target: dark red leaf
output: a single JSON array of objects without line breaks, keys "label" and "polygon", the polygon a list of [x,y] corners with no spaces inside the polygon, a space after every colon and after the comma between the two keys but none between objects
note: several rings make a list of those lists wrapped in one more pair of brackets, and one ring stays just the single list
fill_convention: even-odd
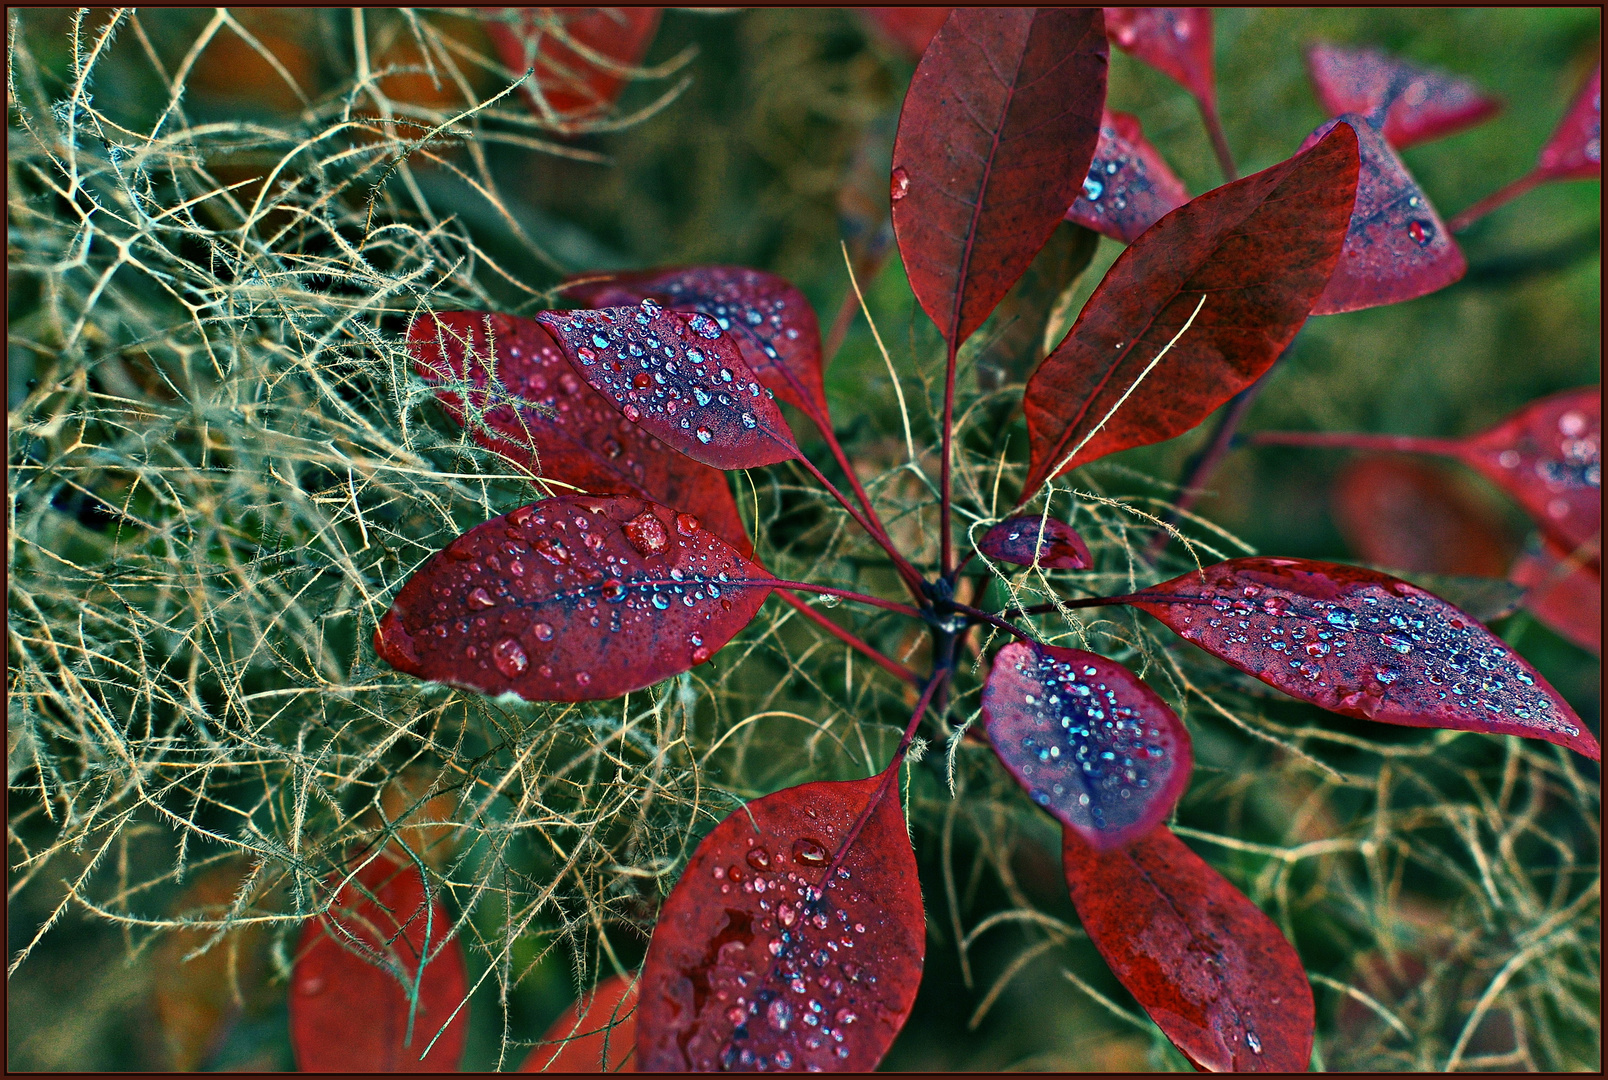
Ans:
[{"label": "dark red leaf", "polygon": [[871,7],[858,9],[860,16],[883,37],[904,51],[911,60],[918,60],[952,9],[944,7]]},{"label": "dark red leaf", "polygon": [[1539,552],[1525,552],[1511,569],[1510,581],[1527,589],[1522,605],[1543,624],[1570,642],[1600,656],[1602,632],[1602,585],[1600,564],[1584,558],[1570,558],[1568,553],[1549,541],[1544,541]]},{"label": "dark red leaf", "polygon": [[1064,312],[1070,293],[1098,250],[1099,234],[1082,226],[1064,220],[995,309],[985,348],[975,354],[975,375],[979,389],[986,393],[1010,383],[1023,384],[1050,347],[1046,342],[1051,317]]},{"label": "dark red leaf", "polygon": [[1601,67],[1599,63],[1540,154],[1538,170],[1548,180],[1589,179],[1601,176],[1601,126],[1600,93]]},{"label": "dark red leaf", "polygon": [[1064,864],[1068,886],[1083,927],[1113,972],[1168,1037],[1200,1070],[1302,1072],[1308,1068],[1313,1042],[1315,1008],[1309,982],[1296,951],[1262,911],[1162,825],[1143,838],[1119,849],[1099,853],[1070,829],[1064,830]]},{"label": "dark red leaf", "polygon": [[[491,12],[518,16],[514,25],[489,19],[485,25],[503,63],[519,74],[534,68],[536,82],[550,107],[562,116],[593,114],[614,104],[626,80],[622,74],[587,57],[538,25],[537,8],[486,9]],[[616,66],[631,67],[640,63],[658,28],[662,9],[654,7],[617,7],[609,8],[550,8],[544,14],[564,16],[564,32],[573,42]]]},{"label": "dark red leaf", "polygon": [[1128,244],[1167,213],[1188,201],[1187,190],[1153,146],[1143,136],[1138,119],[1130,114],[1106,112],[1102,120],[1099,141],[1081,191],[1065,218]]},{"label": "dark red leaf", "polygon": [[557,1019],[521,1066],[520,1072],[542,1072],[593,1073],[621,1071],[634,1056],[636,1037],[638,982],[636,973],[612,976],[604,980]]},{"label": "dark red leaf", "polygon": [[1081,570],[1092,566],[1092,558],[1086,544],[1078,533],[1068,524],[1055,519],[1029,515],[1008,519],[992,527],[978,545],[978,551],[993,559],[1020,565],[1032,565],[1036,552],[1039,565],[1047,569]]},{"label": "dark red leaf", "polygon": [[940,29],[919,63],[902,107],[894,150],[891,187],[892,221],[912,292],[948,341],[958,344],[982,323],[1043,246],[1077,196],[1096,145],[1105,88],[1108,49],[1097,9],[956,8]]},{"label": "dark red leaf", "polygon": [[771,393],[759,381],[734,342],[712,318],[702,314],[686,315],[662,309],[654,300],[644,300],[640,305],[570,312],[546,311],[536,317],[553,335],[578,372],[630,421],[693,459],[723,469],[749,468],[797,458],[799,451]]},{"label": "dark red leaf", "polygon": [[[461,947],[456,939],[447,940],[453,922],[438,901],[428,898],[417,868],[381,855],[356,871],[355,881],[341,886],[345,874],[332,874],[326,884],[331,891],[340,886],[329,915],[307,922],[301,934],[291,979],[290,1026],[297,1067],[305,1073],[456,1072],[468,1037],[467,974]],[[422,957],[425,962],[409,1042],[410,996]]]},{"label": "dark red leaf", "polygon": [[781,398],[815,417],[825,418],[827,410],[822,379],[821,337],[815,313],[801,292],[780,276],[744,267],[715,265],[661,269],[601,278],[594,275],[573,279],[562,291],[589,307],[600,308],[631,305],[649,297],[684,314],[701,313],[713,317],[735,342],[741,354],[760,382]]},{"label": "dark red leaf", "polygon": [[1307,51],[1308,69],[1322,107],[1330,117],[1350,113],[1374,117],[1377,110],[1384,110],[1382,130],[1385,139],[1397,150],[1451,134],[1475,125],[1495,115],[1501,108],[1499,101],[1483,94],[1475,84],[1436,69],[1407,62],[1373,48],[1351,48],[1319,43]]},{"label": "dark red leaf", "polygon": [[510,692],[525,700],[574,701],[606,699],[650,685],[704,662],[749,622],[770,591],[770,575],[686,514],[632,497],[563,496],[527,506],[478,525],[432,557],[403,586],[375,633],[374,646],[381,658],[405,673],[494,695]]},{"label": "dark red leaf", "polygon": [[1213,70],[1213,29],[1210,8],[1137,8],[1109,7],[1104,9],[1106,25],[1112,43],[1180,83],[1206,108],[1215,109],[1215,88]]},{"label": "dark red leaf", "polygon": [[1591,386],[1564,391],[1532,402],[1495,427],[1463,441],[1456,455],[1500,486],[1519,502],[1544,531],[1571,550],[1600,534],[1602,515],[1601,488],[1601,387]]},{"label": "dark red leaf", "polygon": [[1405,571],[1498,578],[1505,576],[1517,549],[1500,515],[1462,489],[1457,476],[1421,461],[1395,455],[1366,457],[1351,464],[1338,475],[1331,495],[1335,522],[1353,554],[1361,561]]},{"label": "dark red leaf", "polygon": [[1463,255],[1431,204],[1381,134],[1367,120],[1353,113],[1320,126],[1303,144],[1303,148],[1314,144],[1342,122],[1350,125],[1358,135],[1360,162],[1355,205],[1341,258],[1323,294],[1310,310],[1313,315],[1333,314],[1400,302],[1433,292],[1461,278],[1468,267]]},{"label": "dark red leaf", "polygon": [[1144,836],[1166,818],[1187,786],[1192,764],[1189,732],[1163,700],[1124,666],[1096,654],[1072,649],[1012,642],[997,653],[981,698],[988,736],[1000,760],[1036,802],[1098,849],[1109,849]]},{"label": "dark red leaf", "polygon": [[1598,743],[1566,701],[1516,652],[1462,610],[1406,582],[1372,570],[1300,559],[1241,557],[1142,590],[1129,601],[1213,655],[1296,698],[1342,714],[1407,726],[1442,728],[1540,738],[1599,759]]},{"label": "dark red leaf", "polygon": [[[471,312],[445,312],[417,317],[409,331],[408,347],[418,372],[428,380],[457,385],[438,389],[437,398],[454,421],[467,426],[477,443],[540,475],[594,494],[636,495],[694,515],[746,557],[754,551],[723,473],[670,449],[624,416],[581,378],[540,323],[512,316]],[[469,412],[479,415],[479,424],[466,417],[466,396]],[[545,405],[551,413],[539,413],[532,404]]]},{"label": "dark red leaf", "polygon": [[[925,926],[916,867],[896,786],[887,788],[856,837],[852,830],[882,785],[883,776],[858,781],[809,783],[759,798],[729,816],[702,841],[661,911],[643,968],[637,1066],[640,1071],[789,1070],[869,1071],[877,1065],[910,1014],[924,962]],[[853,839],[829,878],[840,848]]]},{"label": "dark red leaf", "polygon": [[[1108,454],[1183,434],[1267,370],[1296,332],[1334,269],[1352,207],[1357,166],[1356,140],[1343,124],[1312,148],[1272,168],[1201,195],[1148,229],[1119,257],[1086,304],[1069,334],[1041,365],[1028,384],[1024,404],[1031,444],[1030,474],[1021,496],[1025,502],[1047,479]],[[1193,317],[1188,330],[1162,358],[1161,353]]]}]

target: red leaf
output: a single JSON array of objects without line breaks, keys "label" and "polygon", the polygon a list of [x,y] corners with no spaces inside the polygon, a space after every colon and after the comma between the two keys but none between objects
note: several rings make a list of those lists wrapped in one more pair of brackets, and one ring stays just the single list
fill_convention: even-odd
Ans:
[{"label": "red leaf", "polygon": [[802,293],[782,277],[744,267],[715,265],[652,270],[600,279],[593,275],[575,279],[562,290],[588,307],[601,308],[636,304],[649,297],[684,314],[699,312],[714,318],[735,342],[742,356],[764,387],[816,418],[828,415],[822,379],[821,337],[815,313]]},{"label": "red leaf", "polygon": [[1350,113],[1373,117],[1377,110],[1385,110],[1382,132],[1387,142],[1397,150],[1452,134],[1491,118],[1500,110],[1500,101],[1483,94],[1475,84],[1436,69],[1407,62],[1375,49],[1316,44],[1307,51],[1308,70],[1323,108],[1330,117]]},{"label": "red leaf", "polygon": [[1138,119],[1130,114],[1106,112],[1102,119],[1099,142],[1081,192],[1064,218],[1128,244],[1167,213],[1188,201],[1187,191],[1156,149],[1143,137]]},{"label": "red leaf", "polygon": [[902,107],[894,150],[891,192],[893,226],[910,285],[921,306],[952,344],[958,344],[982,323],[1043,246],[1077,196],[1096,145],[1105,88],[1107,50],[1099,11],[1092,9],[957,8],[939,30],[918,65]]},{"label": "red leaf", "polygon": [[1461,278],[1468,267],[1462,253],[1433,207],[1382,135],[1366,119],[1350,113],[1318,128],[1302,145],[1310,147],[1343,121],[1356,131],[1359,144],[1360,164],[1355,204],[1342,256],[1323,294],[1311,308],[1312,315],[1334,314],[1405,301],[1433,292]]},{"label": "red leaf", "polygon": [[1571,550],[1600,534],[1602,515],[1601,490],[1601,387],[1591,386],[1564,391],[1532,402],[1493,428],[1463,441],[1456,456],[1488,477],[1517,500],[1545,532]]},{"label": "red leaf", "polygon": [[1104,9],[1106,25],[1112,43],[1180,83],[1206,108],[1215,110],[1215,91],[1213,71],[1213,28],[1210,8],[1137,8],[1109,7]]},{"label": "red leaf", "polygon": [[[607,109],[618,98],[626,77],[580,53],[538,25],[537,8],[492,8],[489,13],[513,13],[519,18],[516,25],[489,19],[485,25],[503,63],[519,74],[534,67],[536,82],[551,108],[561,115],[594,113]],[[549,8],[543,14],[565,16],[564,31],[574,43],[618,66],[631,67],[640,63],[657,30],[662,9],[653,7],[620,7],[612,8]]]},{"label": "red leaf", "polygon": [[1019,565],[1031,566],[1037,552],[1039,565],[1046,569],[1084,570],[1092,566],[1092,558],[1085,542],[1071,526],[1055,519],[1044,519],[1030,515],[1005,520],[992,527],[978,545],[978,550],[990,558]]},{"label": "red leaf", "polygon": [[635,1052],[638,991],[638,977],[634,974],[610,976],[561,1015],[543,1036],[543,1044],[535,1047],[520,1068],[520,1072],[543,1072],[593,1073],[621,1071]]},{"label": "red leaf", "polygon": [[871,7],[858,9],[860,16],[883,37],[906,53],[911,60],[918,60],[950,12],[951,8],[927,7]]},{"label": "red leaf", "polygon": [[[289,1007],[291,1036],[299,1071],[345,1073],[456,1071],[468,1037],[467,974],[460,944],[454,938],[441,947],[453,923],[438,901],[429,900],[417,869],[381,856],[356,871],[355,882],[341,886],[329,915],[307,922],[298,942]],[[426,957],[413,1018],[411,1042],[405,1041],[409,1024],[409,996],[421,957]],[[338,872],[327,879],[327,888],[335,890],[346,876]]]},{"label": "red leaf", "polygon": [[375,633],[374,646],[381,658],[405,673],[494,695],[510,692],[525,700],[574,701],[605,699],[645,687],[704,662],[748,623],[769,593],[769,574],[685,514],[632,497],[567,496],[549,499],[490,520],[464,534],[428,560],[401,589]]},{"label": "red leaf", "polygon": [[[537,474],[592,493],[640,496],[694,515],[746,557],[753,551],[724,474],[670,449],[624,417],[579,377],[545,329],[535,321],[501,314],[446,312],[417,318],[409,330],[408,347],[417,371],[428,380],[459,384],[457,389],[438,388],[437,398],[454,421],[469,427],[474,441]],[[539,402],[554,411],[548,416],[518,402]],[[465,395],[472,410],[483,423],[466,422]]]},{"label": "red leaf", "polygon": [[1569,559],[1568,553],[1550,542],[1544,542],[1540,553],[1525,552],[1511,570],[1510,581],[1528,589],[1523,604],[1541,623],[1572,643],[1600,656],[1602,631],[1602,580],[1599,566],[1581,559]]},{"label": "red leaf", "polygon": [[1488,506],[1470,497],[1446,470],[1396,455],[1364,458],[1346,467],[1337,478],[1331,495],[1335,521],[1349,548],[1361,561],[1407,571],[1503,578],[1517,549],[1501,517]]},{"label": "red leaf", "polygon": [[1143,838],[1120,849],[1100,853],[1086,844],[1070,829],[1064,830],[1064,864],[1068,886],[1084,929],[1116,976],[1174,1044],[1201,1070],[1303,1072],[1309,1067],[1316,1011],[1307,976],[1294,949],[1265,914],[1162,825]]},{"label": "red leaf", "polygon": [[1187,786],[1192,763],[1189,732],[1163,700],[1127,668],[1096,654],[1071,649],[1014,642],[998,651],[983,692],[982,705],[988,736],[1000,760],[1037,803],[1095,847],[1104,851],[1144,836],[1166,818]]},{"label": "red leaf", "polygon": [[1539,155],[1538,170],[1545,179],[1552,180],[1595,178],[1601,176],[1601,136],[1600,91],[1601,67],[1600,62]]},{"label": "red leaf", "polygon": [[[1267,370],[1295,333],[1335,267],[1353,200],[1357,161],[1356,141],[1343,124],[1316,146],[1272,168],[1204,194],[1165,217],[1124,251],[1091,296],[1070,333],[1040,366],[1028,384],[1024,403],[1031,443],[1030,476],[1022,492],[1024,502],[1049,478],[1114,452],[1183,434]],[[1160,354],[1193,316],[1194,321],[1163,359]]]},{"label": "red leaf", "polygon": [[[808,783],[757,799],[729,816],[702,841],[661,911],[643,968],[637,1067],[643,1072],[758,1068],[869,1071],[879,1063],[910,1013],[924,961],[925,925],[914,857],[896,787],[882,792],[857,837],[852,830],[882,785],[882,776],[857,781]],[[847,842],[837,869],[828,877],[839,848]]]},{"label": "red leaf", "polygon": [[655,301],[645,300],[640,305],[571,312],[545,311],[536,320],[549,329],[583,378],[631,421],[688,457],[722,469],[749,468],[797,458],[799,451],[770,391],[762,386],[733,341],[710,316],[664,311]]},{"label": "red leaf", "polygon": [[1537,738],[1569,747],[1595,760],[1601,756],[1598,744],[1571,707],[1524,659],[1470,616],[1445,601],[1394,577],[1361,568],[1298,559],[1241,557],[1145,589],[1128,600],[1213,655],[1296,698],[1342,714],[1406,726],[1444,728]]}]

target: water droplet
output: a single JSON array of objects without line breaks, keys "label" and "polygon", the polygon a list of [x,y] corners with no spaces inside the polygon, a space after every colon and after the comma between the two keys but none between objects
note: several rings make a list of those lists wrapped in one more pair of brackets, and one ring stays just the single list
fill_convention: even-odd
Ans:
[{"label": "water droplet", "polygon": [[654,607],[659,610],[666,610],[669,606],[669,600],[663,595],[658,593],[654,593],[651,598],[651,602]]},{"label": "water droplet", "polygon": [[535,635],[539,640],[546,641],[551,640],[554,635],[554,630],[549,624],[543,623],[538,623],[532,628]]},{"label": "water droplet", "polygon": [[908,174],[903,167],[895,167],[891,173],[890,196],[891,200],[896,202],[904,198],[909,193],[910,183]]},{"label": "water droplet", "polygon": [[611,580],[603,585],[601,592],[604,599],[611,603],[621,603],[627,595],[627,590],[624,584],[617,580]]},{"label": "water droplet", "polygon": [[506,638],[497,642],[493,648],[493,660],[499,671],[507,677],[514,678],[523,673],[528,666],[528,657],[517,641],[511,638]]},{"label": "water droplet", "polygon": [[1255,1053],[1260,1054],[1262,1051],[1262,1045],[1260,1040],[1256,1033],[1252,1030],[1246,1028],[1245,1035],[1245,1040],[1248,1047]]},{"label": "water droplet", "polygon": [[768,869],[770,865],[770,854],[764,847],[755,847],[747,853],[746,860],[750,866],[758,870]]},{"label": "water droplet", "polygon": [[670,544],[664,526],[651,510],[647,510],[625,523],[622,528],[628,540],[642,556],[651,556],[664,552]]},{"label": "water droplet", "polygon": [[627,403],[621,410],[626,419],[634,423],[638,422],[641,418],[641,411],[635,406]]},{"label": "water droplet", "polygon": [[712,440],[712,433],[708,428],[699,426],[694,433],[700,443],[707,444]]},{"label": "water droplet", "polygon": [[784,998],[778,998],[771,1003],[767,1011],[767,1022],[778,1031],[787,1031],[793,1017],[793,1008]]},{"label": "water droplet", "polygon": [[468,595],[468,605],[472,608],[489,608],[495,606],[495,603],[485,589],[477,587]]},{"label": "water droplet", "polygon": [[543,537],[533,542],[533,549],[547,561],[554,565],[564,565],[571,562],[571,557],[562,542]]},{"label": "water droplet", "polygon": [[1092,173],[1084,180],[1083,189],[1084,197],[1091,201],[1098,201],[1104,193],[1104,184]]},{"label": "water droplet", "polygon": [[1407,230],[1411,239],[1420,246],[1426,246],[1433,238],[1433,226],[1414,220],[1408,226]]},{"label": "water droplet", "polygon": [[830,853],[824,844],[818,840],[806,837],[795,841],[792,847],[792,854],[795,860],[803,864],[811,866],[823,866],[829,861]]},{"label": "water droplet", "polygon": [[575,675],[575,680],[578,685],[584,687],[590,684],[592,680],[590,674],[584,671],[580,671]]},{"label": "water droplet", "polygon": [[691,657],[693,664],[701,664],[707,661],[711,655],[710,650],[706,647],[698,647],[693,650]]},{"label": "water droplet", "polygon": [[314,975],[298,981],[297,989],[300,994],[307,996],[313,996],[322,993],[326,986],[326,981],[322,976]]}]

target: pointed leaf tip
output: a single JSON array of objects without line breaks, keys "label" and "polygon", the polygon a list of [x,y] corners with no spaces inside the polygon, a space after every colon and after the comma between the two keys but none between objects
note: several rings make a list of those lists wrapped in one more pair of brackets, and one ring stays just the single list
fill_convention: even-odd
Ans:
[{"label": "pointed leaf tip", "polygon": [[1499,101],[1482,93],[1475,84],[1436,69],[1407,62],[1373,48],[1351,48],[1320,43],[1307,50],[1308,71],[1326,114],[1336,117],[1349,113],[1374,118],[1383,109],[1382,135],[1391,146],[1401,149],[1458,132],[1492,117],[1501,109]]},{"label": "pointed leaf tip", "polygon": [[1539,155],[1538,170],[1548,180],[1589,179],[1601,176],[1601,124],[1600,91],[1601,67],[1600,61]]},{"label": "pointed leaf tip", "polygon": [[1104,9],[1106,26],[1112,43],[1181,84],[1207,109],[1215,109],[1215,90],[1213,60],[1213,30],[1211,8],[1108,7]]}]

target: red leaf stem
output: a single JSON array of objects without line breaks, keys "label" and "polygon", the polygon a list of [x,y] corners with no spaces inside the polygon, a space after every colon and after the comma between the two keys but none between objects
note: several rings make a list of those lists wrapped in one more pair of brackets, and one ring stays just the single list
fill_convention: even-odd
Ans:
[{"label": "red leaf stem", "polygon": [[857,636],[837,625],[815,608],[783,589],[775,594],[779,600],[787,604],[831,634],[869,658],[891,674],[905,681],[919,684],[922,678],[911,669],[877,650]]}]

